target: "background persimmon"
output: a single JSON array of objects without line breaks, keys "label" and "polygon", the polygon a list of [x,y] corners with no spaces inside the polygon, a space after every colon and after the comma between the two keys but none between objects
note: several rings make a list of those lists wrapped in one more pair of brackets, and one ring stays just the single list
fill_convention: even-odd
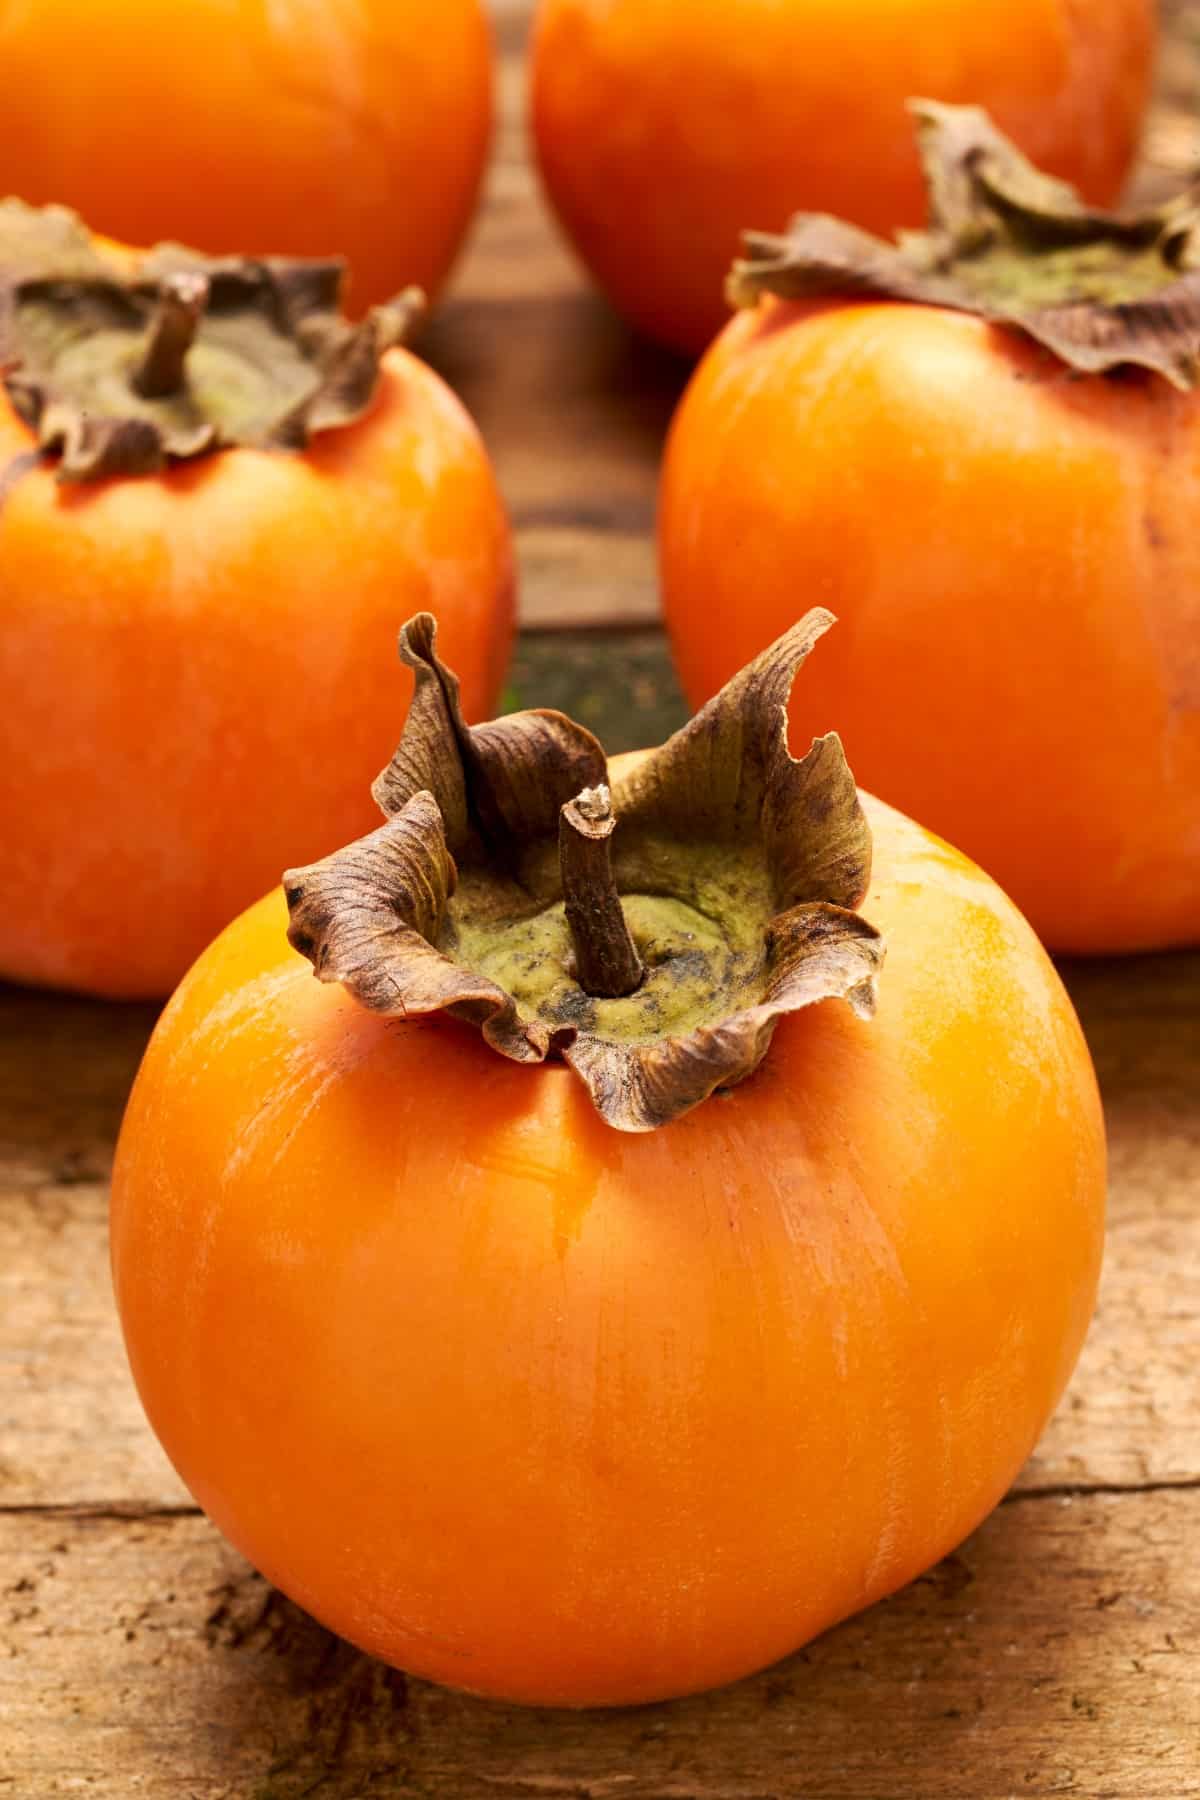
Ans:
[{"label": "background persimmon", "polygon": [[724,321],[722,279],[746,223],[777,231],[795,210],[830,211],[877,230],[921,222],[923,189],[903,106],[909,95],[982,104],[1030,155],[1099,204],[1113,201],[1130,165],[1149,91],[1156,12],[1151,0],[734,0],[541,0],[534,42],[532,114],[543,177],[559,217],[601,286],[636,327],[676,348],[698,353]]},{"label": "background persimmon", "polygon": [[[360,415],[314,434],[303,451],[231,446],[148,473],[63,483],[64,456],[37,453],[36,434],[0,382],[0,671],[6,696],[0,729],[0,976],[124,997],[166,994],[195,954],[303,848],[319,855],[371,816],[364,786],[394,744],[407,693],[394,661],[395,632],[413,605],[438,604],[473,713],[492,710],[506,664],[513,618],[512,545],[484,446],[464,409],[433,371],[399,346],[384,352],[372,396]],[[189,359],[203,356],[201,390],[223,352],[205,349],[203,328]],[[90,433],[106,426],[72,417],[76,452],[87,458]],[[286,342],[269,333],[260,343],[296,379]],[[106,394],[147,412],[122,372]],[[129,313],[135,300],[110,284],[103,304]],[[88,255],[85,237],[68,243],[70,255]],[[355,350],[371,350],[369,320]]]},{"label": "background persimmon", "polygon": [[[1104,1187],[1103,1127],[1089,1057],[1066,993],[1031,931],[987,876],[906,819],[862,795],[875,840],[875,871],[861,908],[888,943],[873,1020],[828,1003],[785,1016],[758,1072],[657,1131],[605,1125],[573,1071],[500,1058],[465,1023],[380,1017],[287,948],[285,899],[274,894],[237,920],[195,965],[161,1018],[130,1100],[114,1171],[113,1274],[131,1364],[148,1416],[177,1468],[211,1518],[268,1577],[337,1632],[408,1670],[484,1694],[571,1705],[644,1701],[719,1684],[766,1663],[915,1576],[960,1540],[998,1500],[1037,1440],[1073,1366],[1093,1305],[1101,1251]],[[333,982],[336,944],[312,941],[308,892],[329,891],[338,860],[287,876],[294,939]],[[352,891],[352,962],[362,976],[372,955],[368,889],[388,863],[386,826],[367,839]],[[681,781],[678,804],[704,820],[739,789]],[[696,834],[657,866],[657,894],[686,879]],[[380,912],[380,954],[401,969],[415,946]],[[614,806],[645,777],[645,757],[610,763]],[[432,795],[421,791],[399,817],[407,829]]]},{"label": "background persimmon", "polygon": [[39,0],[36,5],[0,8],[0,81],[5,97],[0,145],[0,190],[36,204],[61,203],[80,211],[96,229],[138,245],[173,237],[207,251],[347,257],[352,272],[347,302],[355,311],[385,300],[410,282],[436,292],[464,235],[477,197],[492,126],[492,55],[489,25],[480,0],[344,0],[266,5],[256,0],[114,0],[99,13],[92,0]]},{"label": "background persimmon", "polygon": [[[846,296],[829,221],[797,222],[794,236],[761,240],[762,262],[739,265],[749,287],[775,258],[778,286],[809,281],[806,243],[821,244],[813,300],[771,297],[732,320],[700,365],[672,426],[663,475],[659,529],[663,598],[677,666],[695,704],[808,603],[828,604],[842,621],[823,660],[824,689],[858,778],[968,851],[1009,891],[1051,948],[1071,952],[1122,951],[1200,942],[1200,557],[1192,527],[1200,466],[1200,397],[1171,383],[1191,381],[1195,354],[1186,329],[1165,329],[1180,248],[1170,206],[1127,236],[1134,276],[1122,267],[1122,238],[1096,219],[1083,231],[1069,195],[1049,193],[965,112],[943,121],[989,182],[1010,183],[1003,208],[1019,224],[1023,183],[1039,209],[1038,237],[1060,285],[1072,240],[1122,305],[1083,301],[1055,312],[1045,275],[1041,305],[1017,330],[944,307]],[[850,256],[878,255],[883,293],[903,256],[844,235]],[[997,225],[998,254],[1019,263]],[[969,279],[987,282],[976,248]]]}]

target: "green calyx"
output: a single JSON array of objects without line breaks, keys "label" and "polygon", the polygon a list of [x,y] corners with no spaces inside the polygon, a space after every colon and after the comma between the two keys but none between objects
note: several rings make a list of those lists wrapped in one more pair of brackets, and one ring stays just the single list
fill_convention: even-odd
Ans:
[{"label": "green calyx", "polygon": [[827,215],[797,215],[782,235],[746,233],[746,256],[734,264],[727,287],[731,305],[753,306],[764,293],[791,299],[850,293],[949,307],[1017,328],[1080,372],[1104,372],[1128,365],[1155,370],[1181,389],[1191,389],[1200,374],[1200,198],[1195,189],[1143,214],[1126,218],[1086,208],[1071,187],[1036,170],[979,108],[912,102],[931,210],[926,231],[902,233],[893,244]]},{"label": "green calyx", "polygon": [[475,1025],[495,1052],[524,1064],[562,1058],[584,1082],[601,1117],[622,1131],[652,1130],[754,1073],[783,1014],[836,997],[865,1017],[872,1013],[884,948],[877,932],[856,911],[870,879],[870,832],[836,734],[820,738],[799,762],[787,749],[786,704],[794,674],[833,619],[817,609],[759,657],[662,748],[613,773],[592,734],[558,713],[528,711],[472,728],[461,717],[457,681],[436,655],[434,621],[419,614],[402,631],[400,652],[415,674],[415,694],[400,747],[372,789],[386,823],[320,863],[284,874],[292,942],[325,981],[340,982],[369,1009],[398,1017],[444,1012]]},{"label": "green calyx", "polygon": [[462,874],[440,943],[455,960],[489,978],[511,995],[522,1017],[542,1020],[549,1029],[586,1029],[618,1044],[650,1043],[670,1033],[690,1032],[743,1001],[753,1003],[765,960],[765,924],[774,911],[768,887],[752,858],[685,845],[673,845],[672,892],[656,892],[663,871],[654,869],[645,840],[629,834],[625,814],[612,860],[622,913],[638,964],[630,992],[600,993],[580,976],[575,939],[561,892],[561,861],[556,871],[548,856],[534,911],[522,896],[511,906],[511,891],[496,887],[490,874]]},{"label": "green calyx", "polygon": [[148,473],[228,447],[302,450],[315,434],[353,423],[372,404],[383,352],[404,339],[424,304],[414,289],[354,325],[337,310],[343,267],[337,261],[208,257],[172,244],[157,246],[130,268],[100,250],[75,216],[59,208],[33,209],[13,200],[0,203],[0,374],[10,401],[45,453],[58,456],[60,479],[78,481]]}]

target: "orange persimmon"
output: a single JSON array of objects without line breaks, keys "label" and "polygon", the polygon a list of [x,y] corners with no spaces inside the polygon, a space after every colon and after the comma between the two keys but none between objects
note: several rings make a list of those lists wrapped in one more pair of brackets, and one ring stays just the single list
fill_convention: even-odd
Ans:
[{"label": "orange persimmon", "polygon": [[[144,402],[130,389],[119,341],[110,372],[90,372],[129,416],[116,422],[78,411],[60,432],[35,374],[14,365],[0,385],[0,784],[0,976],[120,997],[165,995],[214,933],[274,880],[284,860],[330,848],[369,817],[363,785],[393,744],[404,697],[388,651],[413,604],[440,607],[474,713],[491,710],[499,692],[513,623],[510,535],[487,455],[463,407],[431,370],[389,339],[377,318],[352,331],[319,316],[346,352],[365,356],[351,406],[332,393],[303,449],[265,448],[256,425],[249,442],[178,461],[209,382],[225,379],[224,264],[213,279],[212,342],[203,321],[186,361],[197,377],[178,399]],[[135,328],[156,302],[95,267],[91,292],[97,307]],[[263,326],[263,356],[277,358],[285,400],[306,367],[294,344]],[[157,406],[176,434],[167,449],[136,429]],[[304,263],[280,278],[333,284],[334,273]],[[93,343],[107,357],[110,337],[99,316]],[[88,257],[87,238],[77,238],[68,254]]]},{"label": "orange persimmon", "polygon": [[0,7],[0,84],[5,95],[0,139],[0,195],[17,192],[33,204],[69,204],[105,232],[137,244],[175,237],[213,254],[230,251],[348,258],[351,272],[349,301],[356,311],[385,300],[407,282],[437,291],[467,228],[478,193],[492,127],[492,45],[483,0],[321,0],[318,5],[247,0],[115,0],[98,13],[92,0],[37,0],[37,4]]},{"label": "orange persimmon", "polygon": [[[1040,287],[1040,312],[997,300],[999,324],[973,314],[970,284],[987,287],[982,225],[952,277],[954,227],[940,223],[939,306],[888,299],[920,282],[899,251],[801,219],[783,239],[754,239],[734,281],[743,298],[762,302],[733,319],[701,363],[670,431],[660,506],[661,580],[675,658],[687,694],[697,704],[809,601],[830,605],[843,623],[825,658],[825,692],[859,779],[973,855],[1011,894],[1051,948],[1066,952],[1126,951],[1200,941],[1200,553],[1192,523],[1200,496],[1200,411],[1191,328],[1166,326],[1181,262],[1172,207],[1112,233],[1016,165],[976,121],[942,117],[989,182],[1006,185],[1005,216],[1019,221],[1024,192],[1037,207],[1045,269],[1033,254],[1023,278]],[[992,225],[1004,282],[1019,259],[997,215]],[[1114,305],[1086,298],[1090,278],[1112,284]],[[916,240],[913,261],[927,258],[930,240]]]},{"label": "orange persimmon", "polygon": [[[388,821],[361,844],[287,877],[280,893],[244,913],[203,955],[164,1012],[138,1075],[115,1161],[112,1216],[114,1282],[132,1369],[150,1421],[199,1504],[269,1579],[348,1639],[406,1669],[466,1690],[552,1704],[631,1703],[729,1681],[908,1582],[960,1541],[996,1504],[1036,1442],[1077,1358],[1094,1300],[1103,1231],[1104,1131],[1088,1053],[1068,998],[1030,928],[987,876],[920,827],[865,795],[856,799],[834,736],[779,770],[779,658],[737,747],[744,768],[711,757],[720,722],[711,710],[681,748],[607,765],[607,785],[578,795],[594,835],[616,814],[613,867],[644,985],[629,998],[590,1000],[574,981],[550,854],[556,801],[605,769],[597,747],[554,715],[525,715],[468,734],[425,632],[410,730],[391,770],[375,784]],[[658,1038],[663,1016],[705,974],[711,932],[680,896],[702,892],[708,925],[743,918],[753,848],[791,814],[772,853],[805,862],[768,931],[766,1003],[728,1018],[729,999],[707,991],[680,1038]],[[478,834],[499,852],[496,894],[523,869],[516,922],[496,924]],[[750,1073],[737,1061],[771,1006],[785,1012],[763,1061]],[[801,918],[814,925],[789,975],[770,960]],[[531,803],[519,785],[545,753],[547,792]],[[489,1041],[456,1020],[419,1017],[435,1006],[460,1005]],[[492,779],[509,733],[513,781]]]},{"label": "orange persimmon", "polygon": [[1027,152],[1099,204],[1114,200],[1131,162],[1149,89],[1155,34],[1155,0],[790,0],[540,0],[533,54],[532,116],[542,174],[555,209],[586,263],[619,310],[649,335],[686,352],[699,352],[723,322],[722,279],[747,221],[778,230],[795,208],[834,212],[876,230],[920,223],[921,178],[903,113],[908,95],[984,104]]}]

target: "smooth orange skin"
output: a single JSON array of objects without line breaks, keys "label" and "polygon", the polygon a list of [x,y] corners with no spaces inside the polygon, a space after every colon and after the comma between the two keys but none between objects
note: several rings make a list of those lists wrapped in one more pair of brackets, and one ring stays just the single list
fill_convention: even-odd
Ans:
[{"label": "smooth orange skin", "polygon": [[37,0],[36,4],[0,7],[0,90],[4,95],[0,188],[35,204],[59,202],[75,208],[94,229],[143,245],[168,237],[208,251],[347,257],[352,271],[347,301],[355,310],[387,299],[412,282],[432,293],[441,286],[474,210],[492,130],[492,45],[482,0],[261,0],[113,0],[99,16],[93,0]]},{"label": "smooth orange skin", "polygon": [[1072,1370],[1093,1306],[1103,1241],[1104,1131],[1090,1060],[1067,995],[1031,932],[996,886],[955,852],[869,798],[877,871],[864,910],[889,937],[877,1019],[865,1025],[834,1001],[785,1021],[755,1077],[655,1134],[628,1136],[605,1127],[566,1068],[505,1063],[464,1025],[370,1016],[286,947],[284,901],[273,894],[232,925],[192,970],[161,1019],[134,1089],[116,1157],[111,1225],[115,1288],[133,1372],[151,1423],[196,1499],[238,1548],[303,1607],[365,1649],[415,1673],[482,1694],[571,1706],[640,1702],[716,1686],[762,1666],[911,1579],[960,1541],[997,1502],[1032,1449]]},{"label": "smooth orange skin", "polygon": [[732,322],[701,365],[672,425],[662,484],[660,539],[663,598],[678,667],[689,698],[697,705],[811,605],[825,604],[838,616],[812,696],[799,695],[792,716],[808,729],[836,723],[856,778],[965,849],[1006,888],[1051,948],[1066,952],[1124,951],[1200,942],[1200,542],[1193,527],[1200,501],[1200,396],[1178,393],[1159,377],[1079,378],[1025,340],[962,315],[895,304],[769,305]]},{"label": "smooth orange skin", "polygon": [[913,96],[981,105],[1038,165],[1072,182],[1095,204],[1112,203],[1130,166],[1149,92],[1157,9],[1150,0],[755,0],[542,0],[533,43],[532,117],[542,174],[555,209],[581,255],[619,310],[643,332],[683,351],[698,353],[725,320],[723,281],[746,227],[780,231],[793,211],[827,211],[882,233],[923,223],[927,208],[906,100]]},{"label": "smooth orange skin", "polygon": [[380,822],[368,786],[397,745],[412,683],[396,657],[399,625],[422,607],[439,616],[445,654],[461,674],[468,717],[490,716],[499,692],[514,626],[510,531],[484,449],[462,406],[433,372],[405,351],[388,353],[375,406],[357,425],[319,437],[302,456],[234,449],[157,476],[65,488],[30,456],[30,434],[0,400],[0,566],[0,977],[121,997],[165,995],[212,936],[291,865],[314,859]]}]

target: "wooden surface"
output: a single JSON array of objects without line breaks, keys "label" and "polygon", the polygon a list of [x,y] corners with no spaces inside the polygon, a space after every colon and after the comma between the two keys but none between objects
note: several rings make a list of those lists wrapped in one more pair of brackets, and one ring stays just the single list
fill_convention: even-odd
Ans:
[{"label": "wooden surface", "polygon": [[[988,1800],[1069,1795],[1085,1800],[1192,1800],[1200,1790],[1200,955],[1071,966],[1065,971],[1098,1062],[1112,1141],[1111,1233],[1099,1315],[1068,1398],[1010,1498],[958,1553],[902,1594],[760,1676],[699,1701],[598,1715],[559,1715],[486,1705],[407,1680],[341,1645],[252,1573],[193,1507],[144,1425],[125,1370],[108,1284],[105,1217],[113,1137],[153,1012],[0,992],[0,1800],[83,1793],[101,1800],[537,1800]],[[511,125],[502,141],[487,215],[426,349],[463,391],[490,436],[519,529],[528,623],[638,623],[651,615],[653,476],[660,438],[682,371],[668,359],[633,343],[587,292],[543,220]],[[618,746],[679,711],[658,635],[528,633],[513,673],[521,700],[569,700]],[[1178,7],[1145,182],[1160,184],[1193,153],[1195,8]],[[516,101],[520,6],[501,21],[509,105]]]}]

